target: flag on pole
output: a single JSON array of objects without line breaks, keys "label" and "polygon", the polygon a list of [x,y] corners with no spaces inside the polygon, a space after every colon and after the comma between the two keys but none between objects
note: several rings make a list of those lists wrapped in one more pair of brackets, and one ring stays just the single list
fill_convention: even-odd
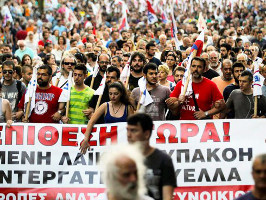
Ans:
[{"label": "flag on pole", "polygon": [[94,95],[99,95],[100,96],[101,94],[102,96],[104,91],[106,79],[106,73],[105,73],[103,78],[102,79],[100,84],[98,88],[94,93]]},{"label": "flag on pole", "polygon": [[3,6],[1,12],[1,13],[3,17],[3,26],[5,26],[8,21],[12,23],[13,23],[13,19],[9,8],[6,4],[6,6]]},{"label": "flag on pole", "polygon": [[122,19],[119,27],[119,31],[122,31],[124,28],[124,30],[128,30],[129,28],[129,26],[127,18],[127,8],[125,4],[125,2],[122,6]]},{"label": "flag on pole", "polygon": [[206,30],[207,29],[206,20],[203,18],[202,13],[203,12],[200,12],[198,20],[198,22],[197,26],[199,31],[203,31],[205,29]]},{"label": "flag on pole", "polygon": [[70,98],[71,88],[73,84],[72,79],[73,81],[73,76],[72,78],[73,73],[74,72],[70,71],[68,76],[68,80],[64,87],[63,86],[63,90],[65,90],[66,94],[66,101],[70,101]]},{"label": "flag on pole", "polygon": [[148,91],[146,87],[146,79],[143,77],[139,79],[138,83],[140,90],[140,94],[142,94],[140,100],[140,105],[146,106],[154,102],[153,101],[153,100]]},{"label": "flag on pole", "polygon": [[192,79],[190,71],[191,62],[193,57],[194,57],[193,52],[196,51],[196,56],[200,56],[200,55],[202,51],[204,39],[204,31],[202,31],[198,37],[195,42],[192,46],[190,54],[188,57],[187,68],[186,66],[186,71],[182,80],[181,94],[183,94],[184,93],[185,85],[188,79],[189,79],[189,81],[188,86],[186,91],[185,96],[189,96],[193,93],[192,84]]},{"label": "flag on pole", "polygon": [[146,0],[147,5],[148,9],[148,24],[152,24],[158,21],[158,19],[154,10],[151,4],[150,0]]},{"label": "flag on pole", "polygon": [[29,115],[28,117],[30,116],[32,111],[35,107],[35,96],[37,85],[37,68],[35,67],[34,66],[33,71],[32,77],[28,85],[27,90],[25,96],[25,107],[24,105],[25,112],[26,114],[26,107],[27,107],[26,105],[29,101],[31,96],[30,109]]},{"label": "flag on pole", "polygon": [[181,45],[177,37],[177,30],[176,23],[174,15],[174,5],[172,4],[171,16],[172,22],[172,29],[171,27],[172,31],[172,34],[174,38],[176,49],[176,50],[180,50],[180,47]]},{"label": "flag on pole", "polygon": [[72,10],[67,7],[65,7],[65,23],[69,23],[72,30],[73,25],[79,23],[79,21],[78,21],[76,16],[75,15]]},{"label": "flag on pole", "polygon": [[166,22],[167,24],[169,20],[168,19],[167,14],[164,9],[159,10],[161,11],[161,16],[162,22],[166,24]]},{"label": "flag on pole", "polygon": [[121,82],[125,85],[128,77],[130,76],[130,69],[129,60],[123,69],[121,73],[120,78]]},{"label": "flag on pole", "polygon": [[253,82],[253,96],[257,96],[262,95],[262,88],[263,82],[261,80],[261,76],[259,72],[259,64],[258,62],[254,62],[254,67]]}]

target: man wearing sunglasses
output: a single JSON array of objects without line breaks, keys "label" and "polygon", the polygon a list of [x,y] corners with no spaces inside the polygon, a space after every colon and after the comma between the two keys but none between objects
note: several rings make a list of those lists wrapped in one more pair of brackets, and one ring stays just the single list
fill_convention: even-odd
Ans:
[{"label": "man wearing sunglasses", "polygon": [[[58,123],[62,116],[65,111],[65,102],[67,101],[66,94],[62,89],[54,86],[50,84],[52,77],[52,68],[48,65],[43,65],[38,68],[37,73],[37,86],[35,94],[35,106],[31,112],[31,114],[27,121],[24,117],[23,122],[38,123]],[[25,96],[24,94],[18,106],[19,110],[24,111]]]},{"label": "man wearing sunglasses", "polygon": [[76,61],[75,57],[71,55],[68,55],[62,59],[61,66],[61,71],[60,73],[56,73],[58,74],[52,78],[52,81],[53,85],[58,87],[62,89],[64,88],[64,87],[68,81],[69,72],[74,70],[74,68],[76,65]]},{"label": "man wearing sunglasses", "polygon": [[2,65],[3,80],[2,87],[2,97],[3,99],[7,99],[10,102],[12,111],[12,120],[16,121],[20,121],[19,120],[23,114],[23,112],[18,112],[17,106],[23,94],[25,93],[26,87],[21,81],[13,79],[13,74],[15,70],[15,65],[13,61],[7,60]]},{"label": "man wearing sunglasses", "polygon": [[253,162],[252,171],[252,176],[254,180],[255,184],[254,185],[254,189],[238,198],[235,200],[262,200],[266,199],[266,155],[265,153],[257,156],[256,156]]}]

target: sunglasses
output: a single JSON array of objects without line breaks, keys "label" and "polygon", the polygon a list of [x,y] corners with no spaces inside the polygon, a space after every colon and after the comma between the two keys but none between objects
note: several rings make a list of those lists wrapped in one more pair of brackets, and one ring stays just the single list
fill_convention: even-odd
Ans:
[{"label": "sunglasses", "polygon": [[3,70],[3,74],[8,74],[6,73],[13,74],[13,70]]},{"label": "sunglasses", "polygon": [[69,65],[74,66],[76,64],[73,62],[64,62],[64,65]]}]

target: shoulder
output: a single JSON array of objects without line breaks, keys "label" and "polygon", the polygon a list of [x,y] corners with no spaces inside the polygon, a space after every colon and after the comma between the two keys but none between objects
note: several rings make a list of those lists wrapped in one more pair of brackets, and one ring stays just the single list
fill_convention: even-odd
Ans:
[{"label": "shoulder", "polygon": [[140,92],[140,88],[138,86],[136,89],[135,87],[132,91],[132,94],[135,94]]},{"label": "shoulder", "polygon": [[58,92],[61,93],[63,90],[60,88],[53,85],[50,86],[52,87],[48,88],[52,90],[56,92],[54,93]]},{"label": "shoulder", "polygon": [[250,191],[245,194],[237,198],[236,200],[255,200],[255,199],[251,191]]},{"label": "shoulder", "polygon": [[10,103],[7,99],[2,99],[2,104],[3,106],[7,106],[11,104]]}]

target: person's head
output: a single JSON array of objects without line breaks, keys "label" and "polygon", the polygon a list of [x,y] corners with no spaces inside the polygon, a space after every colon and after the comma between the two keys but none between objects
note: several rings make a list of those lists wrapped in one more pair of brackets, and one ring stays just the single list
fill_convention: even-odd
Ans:
[{"label": "person's head", "polygon": [[126,41],[128,39],[127,32],[126,30],[122,30],[121,33],[122,40]]},{"label": "person's head", "polygon": [[85,56],[86,55],[80,52],[78,52],[74,54],[75,57],[78,64],[86,64],[87,62],[87,57]]},{"label": "person's head", "polygon": [[32,65],[32,59],[28,54],[24,54],[22,58],[21,64],[22,66],[27,65]]},{"label": "person's head", "polygon": [[119,48],[119,50],[118,48],[115,52],[115,56],[118,56],[122,58],[123,56],[123,50]]},{"label": "person's head", "polygon": [[102,47],[100,46],[95,46],[93,50],[94,54],[98,56],[102,53]]},{"label": "person's head", "polygon": [[42,33],[43,37],[44,42],[45,41],[48,40],[48,39],[50,35],[49,31],[43,31],[43,35]]},{"label": "person's head", "polygon": [[71,70],[72,72],[77,63],[75,57],[73,55],[69,54],[62,58],[61,64],[61,68],[63,73],[67,73],[68,74]]},{"label": "person's head", "polygon": [[118,56],[113,56],[111,61],[111,65],[114,66],[119,67],[117,68],[121,67],[122,62],[122,58]]},{"label": "person's head", "polygon": [[209,68],[209,54],[205,52],[203,52],[200,57],[204,59],[205,59],[206,63],[206,67],[205,71],[207,71]]},{"label": "person's head", "polygon": [[138,113],[131,116],[127,119],[127,136],[128,142],[132,144],[134,143],[143,142],[147,144],[148,143],[152,133],[153,127],[153,122],[151,118],[148,114],[142,113]]},{"label": "person's head", "polygon": [[217,68],[219,63],[219,55],[217,51],[211,51],[209,54],[209,66],[212,68]]},{"label": "person's head", "polygon": [[46,54],[43,60],[44,64],[47,64],[51,66],[56,64],[55,55],[50,53],[49,53],[47,54]]},{"label": "person's head", "polygon": [[146,64],[146,60],[144,54],[138,52],[134,52],[131,57],[130,64],[131,67],[133,71],[137,73],[141,73],[145,64]]},{"label": "person's head", "polygon": [[63,36],[59,36],[58,39],[58,44],[61,45],[65,45],[66,43],[66,38]]},{"label": "person's head", "polygon": [[25,50],[25,41],[23,40],[18,40],[17,44],[20,50],[23,50],[21,51]]},{"label": "person's head", "polygon": [[235,62],[232,66],[232,70],[233,76],[235,80],[235,83],[238,84],[239,84],[239,77],[241,73],[245,70],[245,65],[241,62]]},{"label": "person's head", "polygon": [[253,45],[254,46],[250,46],[250,48],[249,48],[252,53],[252,58],[253,60],[257,57],[259,52],[259,48],[257,46]]},{"label": "person's head", "polygon": [[145,170],[144,164],[144,158],[141,152],[137,146],[125,144],[121,145],[121,144],[116,146],[112,146],[101,156],[100,161],[100,168],[102,172],[103,181],[107,189],[107,194],[111,196],[111,198],[118,199],[136,200],[141,195],[145,194],[144,174]]},{"label": "person's head", "polygon": [[161,45],[165,45],[166,44],[167,36],[163,34],[162,33],[159,37],[159,40]]},{"label": "person's head", "polygon": [[168,53],[166,57],[166,63],[168,67],[173,67],[174,68],[176,64],[177,60],[176,55],[173,53]]},{"label": "person's head", "polygon": [[29,83],[30,79],[31,81],[33,71],[33,67],[30,65],[25,64],[25,65],[22,66],[22,74],[23,82],[28,83]]},{"label": "person's head", "polygon": [[151,62],[149,63],[148,63],[144,66],[143,71],[144,77],[145,77],[148,84],[152,85],[156,85],[158,82],[158,68],[156,64]]},{"label": "person's head", "polygon": [[180,66],[179,66],[175,68],[173,72],[174,79],[175,83],[176,83],[183,79],[185,72],[185,68]]},{"label": "person's head", "polygon": [[257,30],[257,38],[258,40],[262,40],[263,38],[263,33],[260,29],[258,32]]},{"label": "person's head", "polygon": [[220,49],[221,57],[224,59],[228,58],[230,54],[232,48],[229,44],[225,43],[221,45]]},{"label": "person's head", "polygon": [[15,65],[13,61],[6,60],[6,61],[2,63],[2,70],[3,76],[5,81],[12,81],[13,79],[13,74],[15,70]]},{"label": "person's head", "polygon": [[51,80],[52,76],[52,68],[48,65],[44,65],[40,66],[37,70],[37,82],[40,88],[41,87],[47,87],[49,84]]},{"label": "person's head", "polygon": [[119,37],[119,32],[116,30],[115,30],[111,32],[111,36],[113,41],[116,41]]},{"label": "person's head", "polygon": [[109,87],[110,85],[111,84],[119,80],[120,76],[120,71],[117,67],[111,66],[107,68],[106,73],[106,83]]},{"label": "person's head", "polygon": [[155,44],[153,42],[149,42],[146,46],[146,52],[149,57],[153,57],[154,56],[157,49]]},{"label": "person's head", "polygon": [[109,98],[112,103],[121,103],[125,105],[129,105],[130,104],[128,94],[127,96],[127,91],[122,82],[118,81],[119,82],[114,82],[109,85],[109,90],[108,88],[109,94]]},{"label": "person's head", "polygon": [[201,79],[202,77],[202,75],[206,67],[206,62],[203,58],[199,57],[194,57],[191,62],[191,73],[193,78],[196,79]]},{"label": "person's head", "polygon": [[8,44],[4,44],[2,50],[4,55],[5,54],[11,54],[12,52],[12,47]]},{"label": "person's head", "polygon": [[118,48],[118,46],[116,42],[111,42],[109,45],[110,52],[111,51],[114,55],[115,52]]},{"label": "person's head", "polygon": [[243,71],[239,77],[239,82],[240,90],[245,93],[245,92],[250,91],[250,90],[252,86],[253,80],[253,76],[251,72],[247,70]]},{"label": "person's head", "polygon": [[158,77],[160,81],[162,80],[166,80],[169,73],[169,67],[166,65],[159,65],[158,70]]},{"label": "person's head", "polygon": [[70,42],[70,46],[71,48],[76,47],[77,47],[77,45],[78,41],[75,39],[71,39]]},{"label": "person's head", "polygon": [[216,48],[212,45],[208,45],[206,48],[206,52],[209,53],[212,51],[216,51]]},{"label": "person's head", "polygon": [[240,53],[242,54],[238,54],[237,57],[237,61],[243,63],[245,65],[246,65],[248,60],[248,56],[244,53]]},{"label": "person's head", "polygon": [[265,154],[261,154],[257,156],[256,156],[253,162],[252,169],[252,175],[254,182],[255,187],[254,189],[258,191],[263,191],[265,195],[266,187],[266,154],[264,153]]},{"label": "person's head", "polygon": [[249,49],[250,45],[251,47],[251,42],[247,41],[243,43],[245,44],[242,46],[244,46],[244,50]]},{"label": "person's head", "polygon": [[110,56],[107,54],[102,54],[98,57],[98,61],[99,69],[101,72],[105,72],[107,68],[107,67],[110,63]]},{"label": "person's head", "polygon": [[20,80],[22,77],[22,67],[20,65],[16,65],[15,68],[13,75],[13,79]]},{"label": "person's head", "polygon": [[229,59],[225,59],[224,61],[223,59],[222,66],[221,71],[222,71],[224,79],[227,80],[231,80],[232,76],[232,61]]},{"label": "person's head", "polygon": [[92,52],[93,50],[93,44],[88,42],[86,44],[85,42],[86,51],[88,52]]},{"label": "person's head", "polygon": [[82,86],[84,83],[84,81],[87,76],[87,69],[85,65],[86,64],[77,64],[74,69],[73,73],[73,77],[74,79],[75,85],[80,86]]},{"label": "person's head", "polygon": [[46,52],[47,53],[51,53],[51,52],[53,48],[53,47],[52,43],[48,42],[46,42],[44,46],[44,48]]}]

